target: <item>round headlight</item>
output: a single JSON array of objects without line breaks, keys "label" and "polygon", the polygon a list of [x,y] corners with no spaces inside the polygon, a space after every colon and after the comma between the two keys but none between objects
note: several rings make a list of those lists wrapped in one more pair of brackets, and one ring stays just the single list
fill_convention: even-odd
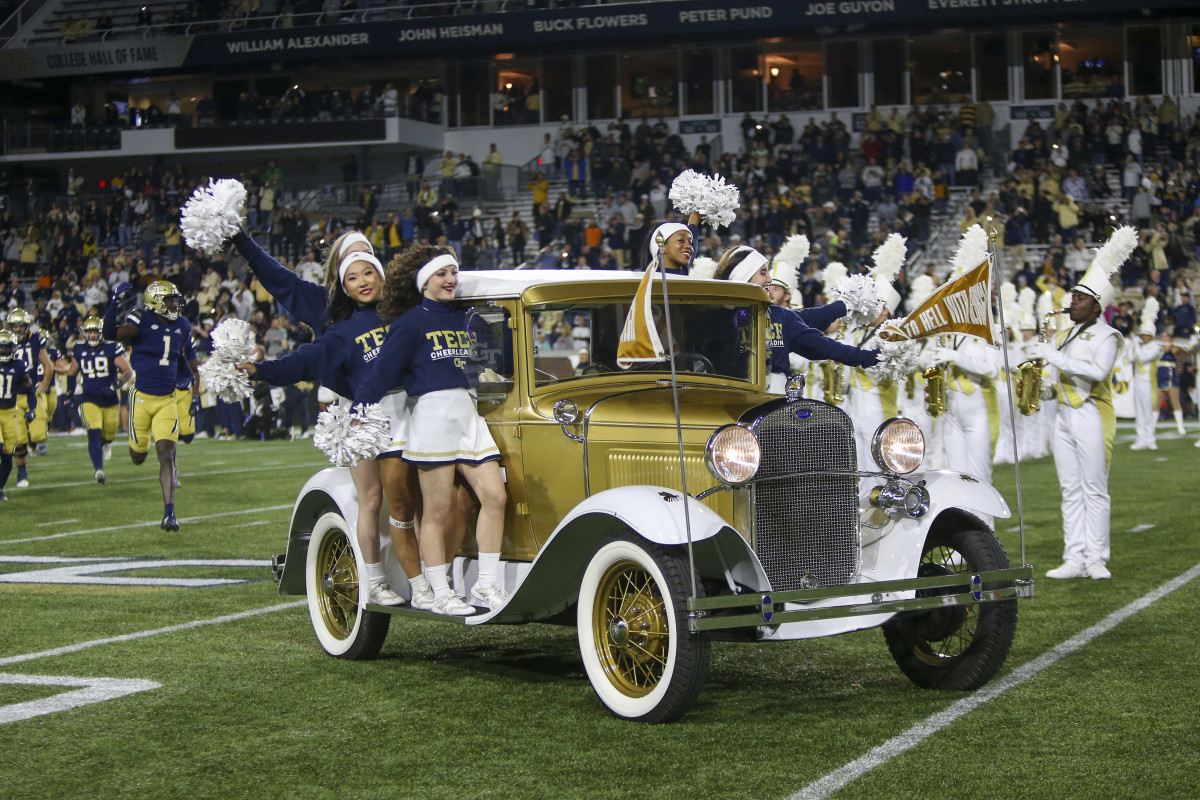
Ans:
[{"label": "round headlight", "polygon": [[761,459],[761,450],[758,440],[750,430],[737,425],[728,425],[716,431],[710,438],[706,448],[706,462],[709,469],[718,480],[728,485],[740,485],[753,478],[759,467]]},{"label": "round headlight", "polygon": [[877,430],[872,441],[872,455],[880,469],[899,474],[911,473],[919,467],[923,461],[925,445],[923,435],[918,425],[907,418],[894,418],[884,422]]}]

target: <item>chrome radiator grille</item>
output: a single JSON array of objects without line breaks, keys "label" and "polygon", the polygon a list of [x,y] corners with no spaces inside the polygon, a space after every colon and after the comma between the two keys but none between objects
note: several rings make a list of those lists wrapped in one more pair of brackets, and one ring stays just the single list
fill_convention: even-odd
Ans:
[{"label": "chrome radiator grille", "polygon": [[[760,482],[753,485],[754,544],[757,554],[775,590],[845,585],[857,574],[860,561],[857,478],[818,474]],[[759,421],[754,430],[763,451],[758,477],[770,477],[800,470],[831,471],[853,471],[858,469],[852,423],[846,414],[836,407],[810,399],[779,407]]]}]

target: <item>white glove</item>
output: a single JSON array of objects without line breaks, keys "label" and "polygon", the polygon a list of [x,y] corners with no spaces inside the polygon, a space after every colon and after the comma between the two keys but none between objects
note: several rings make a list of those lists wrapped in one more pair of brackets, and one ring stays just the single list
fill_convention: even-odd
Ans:
[{"label": "white glove", "polygon": [[943,364],[952,364],[956,362],[958,353],[955,349],[944,347],[935,347],[933,353],[934,363]]},{"label": "white glove", "polygon": [[1059,352],[1054,346],[1047,342],[1043,342],[1031,341],[1026,346],[1026,356],[1031,359],[1035,358],[1039,358],[1048,363],[1052,363]]}]

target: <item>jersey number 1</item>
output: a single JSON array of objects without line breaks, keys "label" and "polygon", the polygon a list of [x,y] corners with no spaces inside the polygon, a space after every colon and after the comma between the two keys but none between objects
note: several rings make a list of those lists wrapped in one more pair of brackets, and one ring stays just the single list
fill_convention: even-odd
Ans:
[{"label": "jersey number 1", "polygon": [[162,366],[170,366],[171,350],[171,337],[168,335],[164,337],[164,353],[162,358],[159,363]]}]

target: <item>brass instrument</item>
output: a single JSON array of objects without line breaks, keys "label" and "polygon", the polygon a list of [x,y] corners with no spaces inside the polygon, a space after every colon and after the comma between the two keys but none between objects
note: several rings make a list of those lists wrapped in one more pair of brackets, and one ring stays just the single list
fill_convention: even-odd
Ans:
[{"label": "brass instrument", "polygon": [[833,405],[840,405],[844,400],[843,372],[840,364],[832,361],[824,361],[821,365],[822,379],[824,387],[824,402]]},{"label": "brass instrument", "polygon": [[944,365],[936,364],[923,372],[922,376],[925,382],[925,402],[926,412],[932,418],[938,418],[946,412],[947,406],[947,385]]},{"label": "brass instrument", "polygon": [[[1018,365],[1019,374],[1017,378],[1015,388],[1017,399],[1016,404],[1022,415],[1028,416],[1038,413],[1040,407],[1045,361],[1039,357],[1025,361]],[[1057,310],[1044,315],[1038,337],[1040,344],[1049,341],[1050,320],[1054,315],[1065,313],[1065,310]]]}]

